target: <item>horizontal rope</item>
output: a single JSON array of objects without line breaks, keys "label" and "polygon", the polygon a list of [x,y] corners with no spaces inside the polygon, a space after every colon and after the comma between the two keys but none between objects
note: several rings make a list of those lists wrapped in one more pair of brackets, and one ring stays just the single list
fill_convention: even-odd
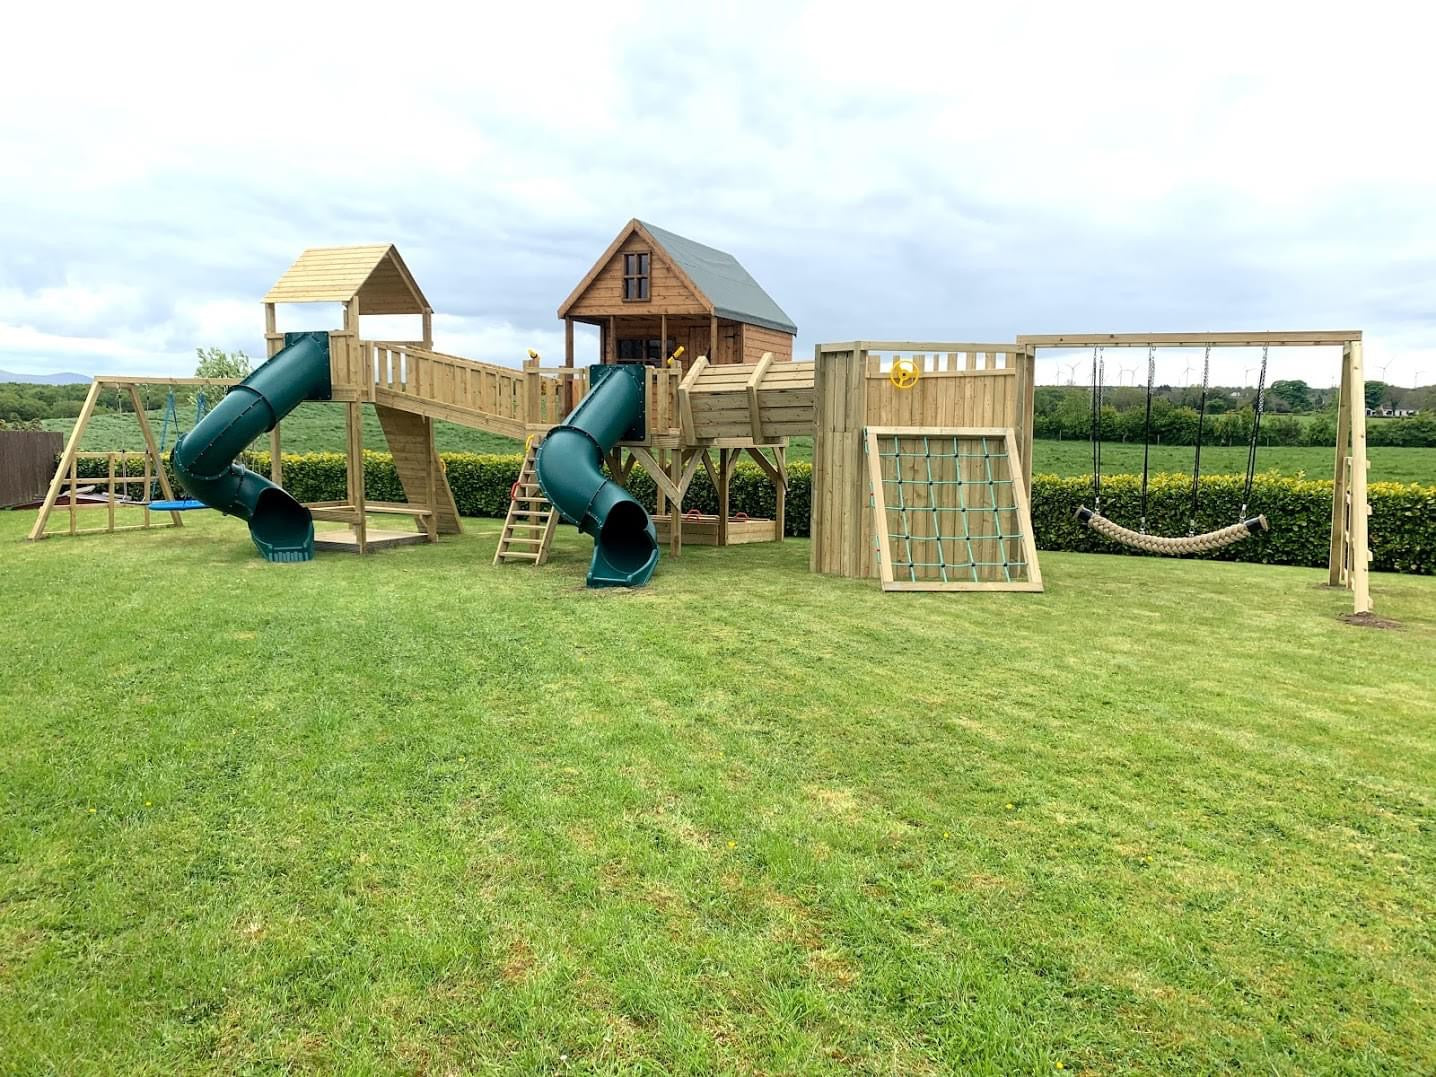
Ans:
[{"label": "horizontal rope", "polygon": [[883,474],[883,486],[888,487],[1009,487],[1013,484],[1011,478],[888,478]]},{"label": "horizontal rope", "polygon": [[1025,569],[1028,561],[893,561],[894,569]]},{"label": "horizontal rope", "polygon": [[1018,511],[1015,506],[946,506],[926,504],[916,504],[908,503],[901,506],[890,505],[886,507],[891,511],[902,509],[910,511],[933,512],[966,512],[995,514],[996,513],[1010,513]]},{"label": "horizontal rope", "polygon": [[928,453],[880,453],[878,455],[880,459],[890,460],[895,459],[935,459],[939,460],[958,459],[973,459],[1004,460],[1009,459],[1005,453],[954,453],[950,452]]}]

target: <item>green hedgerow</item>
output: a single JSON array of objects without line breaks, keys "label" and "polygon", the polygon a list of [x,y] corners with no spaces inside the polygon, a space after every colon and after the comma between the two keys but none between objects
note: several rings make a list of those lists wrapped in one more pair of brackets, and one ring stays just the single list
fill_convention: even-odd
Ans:
[{"label": "green hedgerow", "polygon": [[[1328,563],[1332,481],[1283,476],[1273,472],[1256,476],[1248,514],[1264,513],[1272,531],[1203,556],[1211,558],[1286,565],[1319,566]],[[1373,569],[1418,574],[1436,573],[1436,486],[1374,482],[1369,488]],[[1146,526],[1153,534],[1182,535],[1227,526],[1240,515],[1243,481],[1239,475],[1204,475],[1195,519],[1191,517],[1190,478],[1161,473],[1150,478]],[[1129,552],[1074,521],[1075,507],[1091,501],[1090,479],[1040,474],[1033,479],[1032,513],[1037,545],[1047,551]],[[461,516],[503,517],[522,462],[520,455],[452,453],[441,455]],[[284,486],[301,501],[335,501],[346,497],[345,459],[341,453],[314,453],[283,456]],[[730,511],[771,518],[774,512],[774,488],[756,465],[746,461],[735,468],[730,495]],[[799,538],[810,534],[811,466],[805,462],[790,462],[785,534]],[[1103,477],[1104,514],[1134,529],[1140,525],[1140,477],[1116,475]],[[403,501],[403,493],[389,453],[365,452],[365,490],[371,500]],[[684,507],[714,514],[718,496],[705,472],[699,471],[690,487]],[[652,512],[656,486],[643,469],[634,469],[626,486]],[[267,474],[268,453],[246,454],[246,465]],[[81,460],[81,475],[103,475],[104,460]]]}]

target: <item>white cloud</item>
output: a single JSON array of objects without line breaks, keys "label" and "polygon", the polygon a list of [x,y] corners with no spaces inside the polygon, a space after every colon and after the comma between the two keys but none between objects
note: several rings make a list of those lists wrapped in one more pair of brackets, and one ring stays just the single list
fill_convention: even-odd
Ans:
[{"label": "white cloud", "polygon": [[[1362,327],[1370,364],[1387,364],[1392,381],[1435,375],[1436,145],[1421,137],[1436,89],[1426,55],[1436,16],[1417,5],[1106,4],[908,5],[890,10],[857,3],[697,5],[408,5],[401,19],[379,6],[254,4],[242,8],[147,3],[87,11],[79,34],[71,10],[30,5],[10,17],[15,48],[0,71],[0,98],[25,104],[0,113],[0,356],[9,368],[53,369],[89,356],[139,372],[188,369],[193,347],[215,345],[262,354],[260,297],[304,245],[394,240],[437,308],[440,346],[479,358],[516,361],[528,346],[561,357],[556,307],[620,225],[635,214],[735,252],[800,324],[804,354],[815,340],[888,337],[1008,338],[1020,331]],[[1330,382],[1336,365],[1282,355],[1276,374]]]}]

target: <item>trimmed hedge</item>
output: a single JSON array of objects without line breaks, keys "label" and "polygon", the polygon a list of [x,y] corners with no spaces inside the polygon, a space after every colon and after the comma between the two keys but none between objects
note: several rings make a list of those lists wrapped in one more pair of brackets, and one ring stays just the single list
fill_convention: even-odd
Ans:
[{"label": "trimmed hedge", "polygon": [[[1265,513],[1272,530],[1203,556],[1212,559],[1306,566],[1326,566],[1329,554],[1332,483],[1264,473],[1255,477],[1249,514]],[[1373,483],[1367,488],[1372,509],[1369,527],[1374,569],[1420,574],[1436,572],[1436,487],[1415,484]],[[1109,542],[1073,518],[1079,504],[1091,505],[1091,482],[1088,477],[1034,476],[1032,514],[1039,548],[1050,550],[1137,553]],[[1147,526],[1153,534],[1186,535],[1189,529],[1190,477],[1173,474],[1152,475],[1149,487]],[[1202,477],[1195,531],[1204,532],[1229,525],[1238,519],[1244,478],[1236,475],[1212,475]],[[1134,530],[1140,522],[1140,476],[1103,476],[1103,513]]]},{"label": "trimmed hedge", "polygon": [[[1250,512],[1265,512],[1272,524],[1272,531],[1207,555],[1211,558],[1287,565],[1324,566],[1328,555],[1332,483],[1265,473],[1255,479]],[[1436,486],[1374,482],[1369,488],[1371,507],[1370,536],[1376,570],[1421,574],[1436,573]],[[1039,549],[1086,552],[1132,552],[1108,542],[1073,519],[1075,507],[1090,500],[1090,480],[1085,477],[1034,476],[1032,513]],[[503,517],[521,465],[521,456],[455,453],[441,455],[461,515]],[[285,487],[301,501],[339,500],[346,496],[345,457],[335,452],[283,456]],[[1187,534],[1191,479],[1179,474],[1153,475],[1149,488],[1148,529],[1157,534]],[[1237,519],[1243,480],[1235,475],[1203,476],[1196,528],[1199,532],[1224,526]],[[774,492],[766,475],[752,462],[738,464],[732,482],[730,510],[758,517],[773,516]],[[785,534],[800,538],[810,534],[811,465],[790,461]],[[1140,477],[1114,474],[1103,478],[1104,513],[1129,527],[1139,522]],[[365,453],[366,491],[373,500],[403,501],[403,493],[389,453]],[[690,487],[684,506],[715,514],[718,498],[704,471],[699,470]],[[651,512],[655,503],[655,485],[649,476],[636,467],[627,487]],[[264,474],[269,470],[268,453],[246,454],[246,464]],[[103,461],[81,461],[92,473],[103,474]]]}]

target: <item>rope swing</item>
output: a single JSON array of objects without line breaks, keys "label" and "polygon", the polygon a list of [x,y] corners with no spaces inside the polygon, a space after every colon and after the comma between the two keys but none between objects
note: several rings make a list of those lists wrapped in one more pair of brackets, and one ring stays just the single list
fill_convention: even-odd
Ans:
[{"label": "rope swing", "polygon": [[1127,528],[1104,516],[1101,511],[1101,416],[1104,363],[1101,349],[1094,346],[1092,361],[1092,397],[1093,509],[1080,505],[1075,514],[1076,519],[1109,540],[1144,552],[1176,556],[1214,551],[1270,528],[1265,515],[1246,516],[1252,489],[1257,459],[1260,423],[1264,410],[1268,347],[1263,347],[1242,501],[1237,522],[1227,527],[1199,534],[1195,530],[1199,503],[1202,449],[1208,388],[1211,345],[1204,354],[1192,477],[1188,534],[1184,537],[1153,536],[1147,533],[1147,521],[1152,401],[1155,373],[1155,346],[1149,346],[1148,353],[1140,517],[1140,531]]}]

